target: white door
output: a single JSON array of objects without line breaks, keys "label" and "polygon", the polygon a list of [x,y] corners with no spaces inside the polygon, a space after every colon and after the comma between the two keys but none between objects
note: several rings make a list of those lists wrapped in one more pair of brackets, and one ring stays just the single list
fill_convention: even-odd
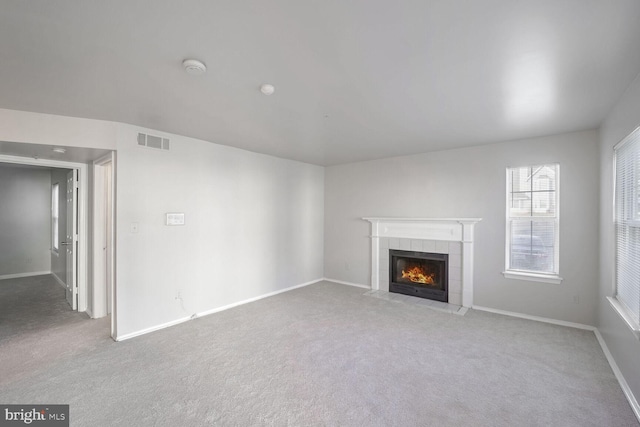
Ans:
[{"label": "white door", "polygon": [[77,263],[76,259],[77,253],[77,177],[77,170],[72,170],[67,174],[66,207],[66,223],[67,225],[66,240],[63,244],[66,248],[66,298],[73,310],[77,310]]}]

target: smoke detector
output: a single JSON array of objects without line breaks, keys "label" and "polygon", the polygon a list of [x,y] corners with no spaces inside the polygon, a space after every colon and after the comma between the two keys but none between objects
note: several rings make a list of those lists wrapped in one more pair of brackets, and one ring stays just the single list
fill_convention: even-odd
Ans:
[{"label": "smoke detector", "polygon": [[263,94],[268,96],[273,94],[275,90],[274,86],[270,84],[263,84],[262,86],[261,84],[260,90]]},{"label": "smoke detector", "polygon": [[195,75],[200,75],[206,73],[206,68],[205,64],[200,61],[193,59],[185,59],[182,64],[185,70],[188,74]]}]

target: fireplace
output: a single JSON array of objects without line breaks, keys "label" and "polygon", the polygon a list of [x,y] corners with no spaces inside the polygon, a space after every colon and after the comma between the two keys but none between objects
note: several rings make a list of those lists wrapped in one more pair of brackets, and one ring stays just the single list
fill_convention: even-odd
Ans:
[{"label": "fireplace", "polygon": [[448,303],[448,254],[419,252],[389,249],[389,291]]}]

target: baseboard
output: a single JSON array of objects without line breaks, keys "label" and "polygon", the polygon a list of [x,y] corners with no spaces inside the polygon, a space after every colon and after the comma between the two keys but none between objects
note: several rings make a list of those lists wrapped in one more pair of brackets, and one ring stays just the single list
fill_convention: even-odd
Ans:
[{"label": "baseboard", "polygon": [[328,278],[324,277],[322,280],[336,283],[366,289],[370,290],[371,288],[370,286],[366,285],[359,284],[351,282],[344,281]]},{"label": "baseboard", "polygon": [[624,377],[608,348],[599,330],[595,329],[594,333],[604,353],[606,358],[618,381],[638,421],[640,422],[640,406]]},{"label": "baseboard", "polygon": [[324,279],[317,279],[312,281],[307,282],[287,288],[272,292],[248,299],[244,300],[224,306],[202,312],[196,313],[195,317],[199,317],[208,315],[233,308],[237,306],[249,303],[272,296],[299,288],[311,285],[319,282]]},{"label": "baseboard", "polygon": [[565,321],[542,317],[530,315],[507,311],[485,307],[473,305],[471,309],[482,311],[514,317],[530,320],[546,323],[569,327],[586,330],[593,331],[598,330],[593,326],[583,324]]},{"label": "baseboard", "polygon": [[193,315],[155,326],[131,333],[122,335],[115,337],[115,341],[122,341],[142,335],[179,324],[191,320],[226,310],[272,296],[316,283],[321,281],[324,279],[317,279],[312,281],[311,281],[258,296],[209,310],[201,312],[195,313]]},{"label": "baseboard", "polygon": [[592,331],[595,335],[615,376],[637,419],[640,423],[640,406],[608,348],[600,332],[596,327],[588,325],[576,323],[529,315],[506,311],[473,305],[472,309],[483,311],[536,321],[575,328]]},{"label": "baseboard", "polygon": [[58,283],[59,284],[65,289],[66,289],[66,283],[62,280],[53,272],[51,273],[54,278]]},{"label": "baseboard", "polygon": [[192,319],[192,317],[185,317],[172,321],[168,322],[148,328],[143,329],[138,331],[122,335],[115,336],[115,341],[123,341],[129,339],[146,334],[152,332],[166,328],[188,321]]},{"label": "baseboard", "polygon": [[0,275],[0,280],[18,278],[45,275],[53,273],[50,271],[38,271],[40,272],[36,272],[20,273],[14,274]]}]

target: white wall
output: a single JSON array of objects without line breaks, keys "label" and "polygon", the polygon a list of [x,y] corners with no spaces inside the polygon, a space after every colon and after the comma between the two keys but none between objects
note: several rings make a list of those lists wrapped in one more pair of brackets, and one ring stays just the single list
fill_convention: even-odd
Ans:
[{"label": "white wall", "polygon": [[0,276],[44,272],[49,272],[51,264],[50,254],[51,242],[51,172],[46,169],[36,169],[0,163]]},{"label": "white wall", "polygon": [[59,210],[58,233],[58,253],[51,251],[51,272],[58,277],[58,279],[64,283],[66,283],[66,247],[60,243],[66,241],[66,188],[66,176],[69,170],[63,169],[51,169],[51,186],[57,183],[59,186],[58,206]]},{"label": "white wall", "polygon": [[640,396],[640,343],[609,304],[605,297],[614,295],[614,259],[613,198],[613,146],[623,139],[640,125],[640,76],[636,78],[627,91],[610,113],[601,127],[600,138],[601,197],[600,208],[601,215],[600,228],[600,239],[601,243],[600,258],[600,280],[599,293],[597,301],[598,327],[605,341],[624,377],[637,400]]},{"label": "white wall", "polygon": [[0,121],[2,125],[0,129],[0,141],[16,142],[23,143],[109,149],[115,148],[117,127],[116,123],[106,121],[86,119],[20,111],[4,109],[0,109]]},{"label": "white wall", "polygon": [[[369,216],[412,217],[480,217],[484,219],[476,227],[476,237],[474,287],[476,305],[590,325],[595,324],[598,246],[598,168],[597,131],[587,131],[519,141],[328,167],[325,172],[325,277],[361,284],[370,285],[370,227],[361,217]],[[503,278],[505,251],[505,171],[507,167],[545,163],[560,162],[560,274],[565,280],[559,285],[508,279]]]},{"label": "white wall", "polygon": [[[118,136],[117,157],[117,289],[118,335],[123,335],[321,278],[323,274],[324,169],[320,167],[258,154],[188,138],[122,125]],[[156,150],[137,146],[137,131],[171,138],[171,151]],[[186,225],[171,227],[165,225],[166,212],[185,212]],[[131,233],[131,223],[138,223],[139,232]]]}]

